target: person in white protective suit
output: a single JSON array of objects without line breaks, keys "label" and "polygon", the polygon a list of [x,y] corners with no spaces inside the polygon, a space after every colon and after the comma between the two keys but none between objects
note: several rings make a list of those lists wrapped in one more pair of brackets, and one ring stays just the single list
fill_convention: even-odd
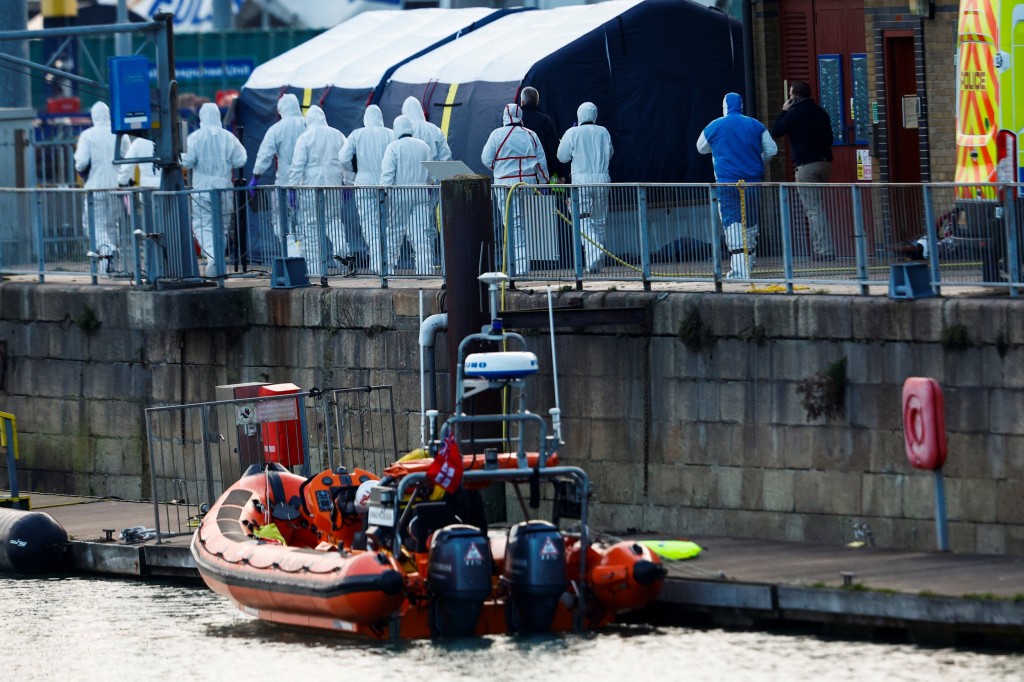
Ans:
[{"label": "person in white protective suit", "polygon": [[412,136],[423,141],[431,148],[431,161],[446,161],[452,159],[452,154],[445,135],[438,126],[426,120],[422,106],[417,98],[409,95],[404,102],[402,108],[402,114],[408,118],[412,127]]},{"label": "person in white protective suit", "polygon": [[[276,160],[277,168],[274,184],[281,186],[288,184],[295,146],[298,139],[305,130],[306,123],[297,98],[294,94],[287,93],[278,100],[277,107],[280,119],[269,127],[260,143],[252,171],[252,176],[248,184],[251,196],[259,182],[261,176],[267,172]],[[278,236],[284,237],[288,230],[288,225],[278,225],[280,215],[277,192],[274,192],[271,204],[272,223]]]},{"label": "person in white protective suit", "polygon": [[355,173],[354,184],[367,189],[356,189],[356,204],[361,225],[363,238],[369,251],[370,269],[375,273],[381,273],[381,231],[379,190],[368,188],[380,185],[381,165],[386,147],[395,139],[391,130],[384,126],[383,114],[377,105],[369,105],[365,110],[363,120],[364,126],[353,131],[348,137],[340,153],[341,164],[347,171]]},{"label": "person in white protective suit", "polygon": [[[90,250],[107,258],[100,261],[100,271],[104,273],[114,272],[117,268],[114,262],[118,254],[119,238],[117,200],[107,190],[115,190],[118,186],[118,168],[113,162],[115,149],[117,145],[115,133],[111,132],[111,123],[109,107],[105,102],[96,102],[91,109],[92,125],[80,134],[74,154],[75,169],[83,176],[85,189],[92,190],[95,233],[95,241],[90,244]],[[86,236],[90,236],[88,202],[87,197],[82,219],[83,231]],[[126,137],[121,140],[121,157],[127,153],[129,141]]]},{"label": "person in white protective suit", "polygon": [[512,275],[526,275],[529,269],[529,258],[522,212],[522,196],[513,193],[506,212],[507,191],[517,183],[536,184],[546,184],[548,180],[547,161],[538,135],[522,126],[522,109],[518,104],[510,103],[503,106],[502,117],[503,125],[491,132],[481,152],[481,162],[493,171],[495,186],[504,190],[497,192],[500,212],[506,228],[501,240],[503,245],[507,244],[512,254]]},{"label": "person in white protective suit", "polygon": [[[302,187],[339,187],[345,184],[344,171],[339,157],[346,140],[344,134],[327,124],[326,117],[322,109],[315,105],[309,108],[306,115],[306,129],[296,142],[287,184]],[[302,226],[302,244],[308,273],[317,276],[324,274],[324,264],[334,256],[348,258],[350,251],[341,214],[342,193],[340,189],[323,190],[322,224],[317,189],[300,189],[298,200],[298,221]],[[321,224],[330,243],[329,248],[321,242]]]},{"label": "person in white protective suit", "polygon": [[[186,149],[181,156],[181,163],[184,168],[191,169],[191,187],[196,190],[230,189],[232,185],[232,170],[243,167],[247,159],[246,151],[240,141],[221,125],[220,111],[214,103],[206,102],[199,111],[200,128],[188,135]],[[192,228],[207,262],[205,273],[209,278],[226,274],[223,268],[224,252],[217,253],[214,244],[214,220],[211,199],[214,193],[208,191],[192,193]],[[231,210],[234,203],[231,191],[221,193],[220,199],[221,225],[226,230],[229,226]]]},{"label": "person in white protective suit", "polygon": [[[151,189],[159,189],[161,181],[161,170],[152,162],[122,164],[118,168],[118,185],[122,187],[130,186],[134,183],[141,187]],[[155,144],[150,139],[138,137],[134,139],[129,146],[123,158],[134,159],[155,158]],[[138,172],[138,179],[136,184],[136,168]]]},{"label": "person in white protective suit", "polygon": [[726,279],[747,279],[751,277],[758,234],[758,188],[742,186],[749,182],[763,182],[765,165],[777,152],[777,146],[769,131],[760,121],[742,114],[742,99],[739,94],[730,92],[723,98],[723,116],[709,123],[701,133],[696,144],[698,151],[703,154],[711,153],[717,182],[736,186],[717,188],[719,210],[730,255],[730,270]]},{"label": "person in white protective suit", "polygon": [[[573,185],[588,185],[610,183],[609,165],[613,148],[608,130],[596,123],[598,112],[596,105],[590,102],[584,102],[577,109],[577,125],[566,131],[559,145],[557,155],[562,163],[571,163],[571,179]],[[608,187],[585,186],[578,188],[579,224],[583,239],[584,269],[588,272],[597,272],[600,268],[608,207]]]},{"label": "person in white protective suit", "polygon": [[390,272],[398,261],[403,239],[408,238],[415,258],[415,273],[421,275],[434,274],[433,262],[434,244],[437,234],[432,218],[432,202],[429,190],[421,187],[411,188],[406,186],[430,184],[429,175],[422,162],[431,160],[431,151],[428,144],[412,136],[412,124],[407,116],[401,115],[394,120],[393,128],[395,139],[386,147],[382,161],[380,185],[400,188],[390,190],[387,202],[389,207],[387,231],[387,261],[383,266]]}]

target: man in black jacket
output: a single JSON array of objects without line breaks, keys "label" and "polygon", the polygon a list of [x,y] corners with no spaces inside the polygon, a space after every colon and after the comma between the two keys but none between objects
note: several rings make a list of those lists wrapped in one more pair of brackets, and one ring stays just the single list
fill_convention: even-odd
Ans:
[{"label": "man in black jacket", "polygon": [[551,117],[539,109],[539,93],[535,88],[527,86],[520,91],[520,104],[522,111],[522,125],[537,134],[544,150],[548,165],[549,174],[553,182],[567,182],[563,165],[557,160],[557,150],[559,142],[559,138],[556,127]]},{"label": "man in black jacket", "polygon": [[[792,159],[796,169],[795,179],[797,183],[828,183],[831,171],[833,134],[829,114],[811,99],[810,86],[805,82],[799,81],[792,84],[789,91],[789,97],[771,130],[771,135],[777,139],[788,134]],[[815,257],[827,260],[835,259],[835,252],[832,236],[827,223],[823,187],[810,186],[797,189],[808,220]]]}]

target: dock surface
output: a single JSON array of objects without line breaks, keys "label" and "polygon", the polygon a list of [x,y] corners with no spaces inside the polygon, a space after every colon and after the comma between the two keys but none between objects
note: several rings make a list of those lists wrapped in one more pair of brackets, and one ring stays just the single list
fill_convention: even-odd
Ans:
[{"label": "dock surface", "polygon": [[[665,562],[670,573],[656,609],[742,622],[785,621],[944,631],[955,634],[984,634],[1024,641],[1024,556],[906,551],[873,547],[768,541],[725,537],[695,536],[688,538],[705,548],[697,559]],[[32,493],[32,510],[50,514],[69,534],[75,572],[152,579],[170,578],[200,581],[189,550],[190,534],[127,545],[119,536],[124,529],[136,526],[153,527],[154,506],[150,503]],[[667,537],[651,534],[643,539]]]}]

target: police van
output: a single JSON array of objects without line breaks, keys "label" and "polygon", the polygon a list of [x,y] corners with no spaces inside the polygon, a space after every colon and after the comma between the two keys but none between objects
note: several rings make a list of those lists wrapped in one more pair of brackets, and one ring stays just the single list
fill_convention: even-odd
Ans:
[{"label": "police van", "polygon": [[1010,0],[961,0],[959,9],[956,59],[958,83],[956,129],[956,237],[982,261],[983,281],[999,281],[1007,250],[1005,205],[1003,193],[993,186],[969,186],[975,183],[1010,183],[1024,181],[1024,160],[1020,155],[1018,133],[1024,126],[1024,3]]}]

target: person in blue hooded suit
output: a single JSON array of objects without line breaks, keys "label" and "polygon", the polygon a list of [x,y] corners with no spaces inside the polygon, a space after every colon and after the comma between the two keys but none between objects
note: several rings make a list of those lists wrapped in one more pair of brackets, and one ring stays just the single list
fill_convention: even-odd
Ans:
[{"label": "person in blue hooded suit", "polygon": [[[777,154],[777,146],[766,127],[760,121],[742,114],[742,99],[739,94],[730,92],[725,95],[723,102],[723,116],[711,122],[702,132],[697,141],[697,150],[703,154],[711,153],[717,182],[725,184],[752,183],[763,182],[766,163]],[[747,279],[751,276],[758,232],[757,217],[757,188],[719,187],[718,191],[719,207],[727,245],[730,252],[730,270],[726,279]]]}]

